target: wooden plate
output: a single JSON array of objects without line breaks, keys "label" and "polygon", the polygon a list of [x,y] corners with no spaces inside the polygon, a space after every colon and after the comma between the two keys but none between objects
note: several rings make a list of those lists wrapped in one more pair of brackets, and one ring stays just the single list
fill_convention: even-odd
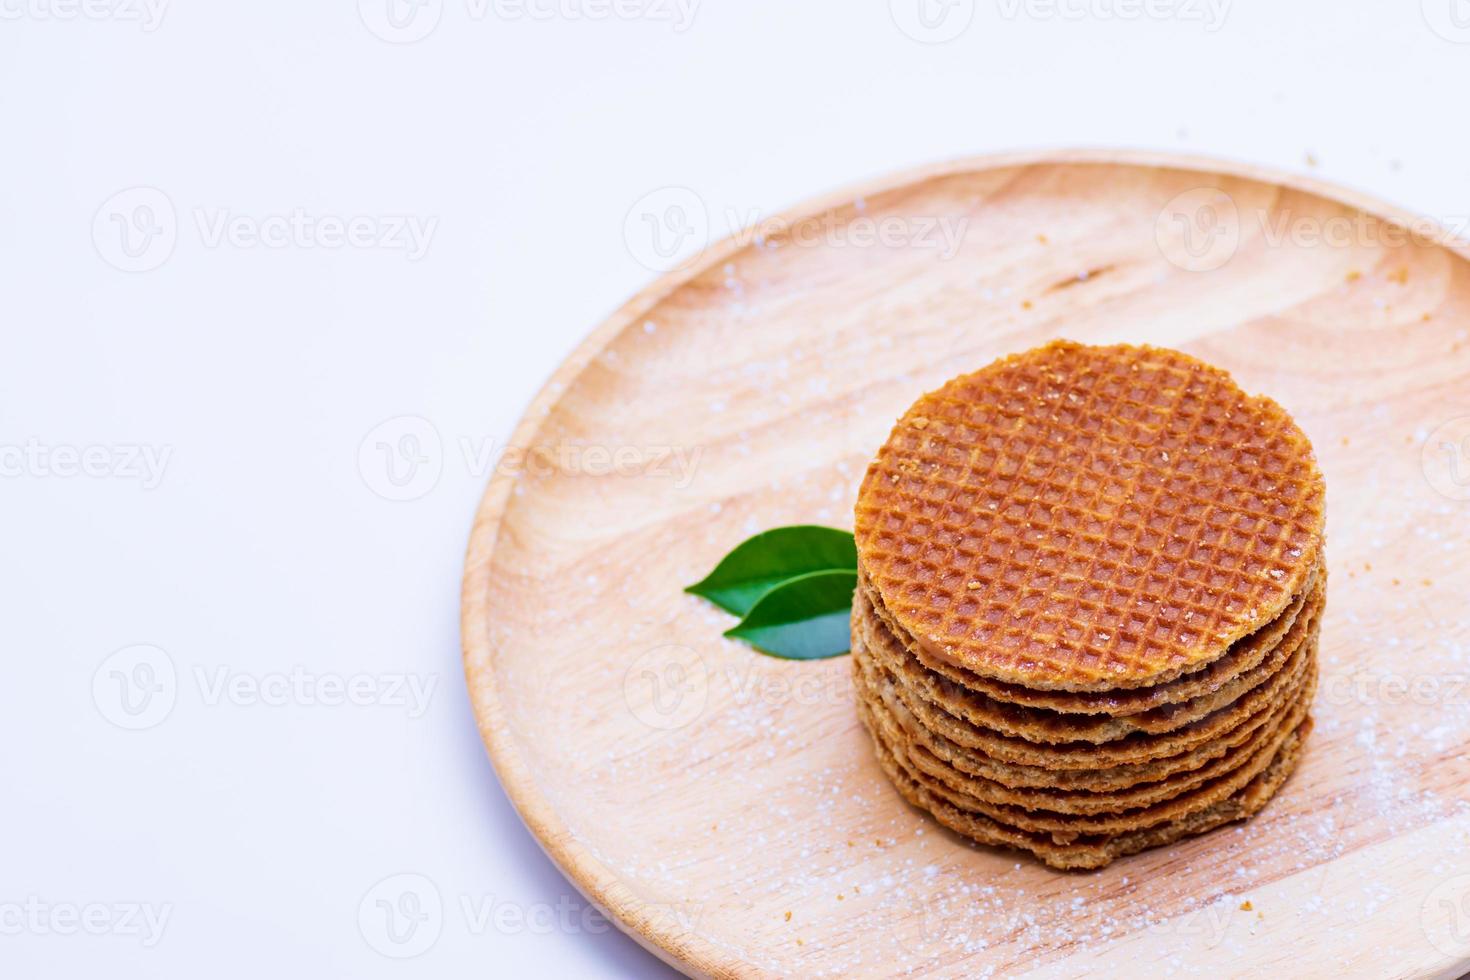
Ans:
[{"label": "wooden plate", "polygon": [[[481,504],[471,536],[462,601],[466,676],[485,743],[507,793],[552,858],[586,895],[655,953],[693,975],[838,976],[1128,973],[1458,975],[1470,961],[1470,561],[1470,263],[1434,226],[1350,193],[1248,167],[1151,155],[1081,152],[977,159],[909,173],[802,207],[764,225],[759,239],[725,242],[644,290],[590,336],[533,402]],[[846,658],[806,664],[771,660],[719,635],[733,620],[681,591],[749,532],[807,521],[848,527],[858,478],[895,419],[922,392],[956,374],[1055,337],[1171,345],[1229,369],[1243,386],[1281,400],[1313,438],[1329,485],[1330,593],[1316,725],[1302,769],[1256,820],[1089,874],[1058,874],[1014,853],[971,847],[902,803],[881,774],[853,711]]]}]

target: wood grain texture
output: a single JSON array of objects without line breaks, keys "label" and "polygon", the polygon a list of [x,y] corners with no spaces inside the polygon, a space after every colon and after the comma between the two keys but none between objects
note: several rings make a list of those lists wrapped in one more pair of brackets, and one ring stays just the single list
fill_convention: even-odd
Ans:
[{"label": "wood grain texture", "polygon": [[[478,510],[467,556],[462,619],[466,677],[483,736],[503,786],[548,853],[587,896],[654,952],[694,976],[1261,975],[1456,976],[1470,968],[1470,561],[1470,261],[1420,221],[1357,195],[1240,166],[1145,154],[1077,152],[987,158],[922,169],[793,210],[761,241],[725,241],[643,291],[590,336],[536,398],[512,440],[538,463],[501,466]],[[1312,437],[1328,484],[1329,603],[1324,620],[1317,725],[1300,770],[1256,820],[1085,874],[1059,874],[1015,854],[970,846],[903,804],[881,774],[854,711],[847,659],[801,664],[762,657],[720,635],[734,620],[682,591],[750,532],[807,521],[848,527],[859,476],[895,420],[919,394],[999,356],[1060,336],[1086,342],[1147,342],[1176,347],[1230,370],[1246,390],[1276,397]],[[923,244],[922,228],[941,219],[964,231],[954,254]],[[885,222],[899,233],[873,245],[852,231]]]}]

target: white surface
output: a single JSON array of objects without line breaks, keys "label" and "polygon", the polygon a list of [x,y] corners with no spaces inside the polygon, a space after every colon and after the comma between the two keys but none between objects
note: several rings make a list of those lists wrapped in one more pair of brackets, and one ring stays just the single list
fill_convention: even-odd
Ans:
[{"label": "white surface", "polygon": [[[1113,0],[1041,2],[954,0],[948,44],[919,44],[908,0],[806,2],[703,0],[687,25],[652,17],[518,16],[522,3],[428,0],[417,43],[385,43],[382,0],[230,3],[172,0],[152,31],[125,19],[141,0],[96,0],[71,20],[64,0],[0,0],[0,277],[4,332],[0,436],[4,679],[0,696],[7,803],[0,817],[0,975],[147,976],[656,976],[663,968],[615,930],[582,919],[583,904],[518,822],[485,759],[463,690],[456,620],[462,547],[488,468],[476,451],[503,442],[532,392],[581,336],[652,275],[623,234],[633,204],[667,185],[691,189],[717,235],[730,215],[768,214],[806,197],[916,163],[998,149],[1089,144],[1174,148],[1307,169],[1462,224],[1470,169],[1454,107],[1470,80],[1469,3],[1236,0],[1217,23],[1206,0],[1149,0],[1164,17],[1122,19]],[[381,247],[323,247],[331,228],[269,248],[241,236],[297,209],[314,218],[434,221],[422,258]],[[427,877],[443,907],[403,946],[382,935],[380,898],[401,896],[401,872]],[[120,713],[117,672],[130,677],[138,643],[164,650],[177,680],[140,717]],[[367,677],[369,705],[322,704],[312,690],[270,686],[297,668],[309,679]],[[126,257],[115,219],[145,218],[141,203],[172,236]],[[427,462],[404,487],[390,483],[378,442],[409,451],[415,435]],[[126,902],[168,915],[157,943],[135,933]],[[133,446],[169,455],[157,486],[125,458]],[[402,677],[435,687],[419,717],[389,686]],[[92,934],[63,935],[68,910],[95,904]],[[67,475],[66,447],[92,450],[89,475]],[[211,236],[220,215],[240,219],[233,240]],[[578,10],[572,0],[526,0],[535,11]],[[218,692],[221,677],[269,689]]]}]

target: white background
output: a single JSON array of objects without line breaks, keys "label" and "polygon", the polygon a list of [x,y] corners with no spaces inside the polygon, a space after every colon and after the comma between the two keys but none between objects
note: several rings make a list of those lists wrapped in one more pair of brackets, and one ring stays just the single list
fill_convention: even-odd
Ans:
[{"label": "white background", "polygon": [[[0,644],[0,748],[6,792],[0,816],[0,974],[7,976],[649,976],[666,968],[594,918],[520,825],[486,762],[462,686],[457,623],[461,554],[488,463],[541,381],[592,326],[652,276],[624,222],[643,196],[670,185],[691,190],[717,236],[733,216],[768,215],[804,198],[914,164],[987,150],[1070,145],[1133,146],[1210,153],[1316,173],[1462,225],[1470,203],[1462,98],[1470,88],[1470,2],[1152,0],[1141,18],[1126,0],[955,0],[930,32],[914,16],[919,0],[705,0],[693,6],[638,0],[579,9],[573,0],[426,0],[394,29],[384,0],[173,0],[158,11],[127,0],[0,0],[0,351]],[[404,888],[443,909],[405,946],[382,934],[380,898],[400,899]],[[360,677],[368,704],[335,704],[316,687],[276,689],[295,672],[314,685]],[[325,223],[267,245],[251,237],[294,213]],[[406,252],[394,226],[406,217],[427,233],[423,254]],[[160,937],[126,913],[130,902],[167,916]],[[358,244],[337,243],[330,223],[361,217]],[[393,687],[403,680],[432,686],[425,706]],[[95,936],[67,920],[90,905]]]}]

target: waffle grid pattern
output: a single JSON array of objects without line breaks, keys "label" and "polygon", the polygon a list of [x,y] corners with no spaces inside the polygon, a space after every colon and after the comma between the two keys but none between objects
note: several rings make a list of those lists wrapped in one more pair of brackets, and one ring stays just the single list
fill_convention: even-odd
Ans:
[{"label": "waffle grid pattern", "polygon": [[1270,621],[1296,594],[1316,559],[1323,525],[1323,485],[1308,441],[1285,412],[1268,399],[1247,397],[1225,373],[1174,351],[1123,346],[1099,348],[1059,342],[997,363],[925,396],[902,418],[864,477],[855,524],[862,568],[900,624],[934,652],[978,673],[1039,687],[1123,687],[1154,683],[1163,673],[1200,666],[1223,654],[1232,641]]}]

